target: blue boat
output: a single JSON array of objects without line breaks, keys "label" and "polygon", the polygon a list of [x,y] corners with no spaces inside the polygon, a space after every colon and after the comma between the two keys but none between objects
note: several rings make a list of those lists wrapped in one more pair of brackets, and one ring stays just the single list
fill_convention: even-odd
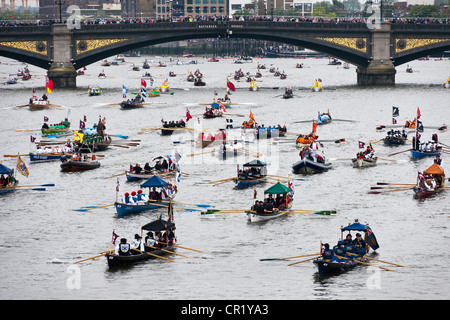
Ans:
[{"label": "blue boat", "polygon": [[[167,198],[167,200],[151,200],[137,204],[129,204],[121,202],[115,202],[116,213],[118,217],[122,217],[130,214],[135,213],[162,208],[166,208],[169,203],[168,199],[173,199],[176,193],[176,189],[172,196]],[[159,177],[155,175],[149,179],[143,184],[142,183],[141,188],[165,188],[169,187],[169,183]]]},{"label": "blue boat", "polygon": [[[3,186],[2,184],[0,187],[0,194],[4,194],[12,191],[15,190],[9,187],[15,187],[18,183],[18,181],[14,179],[13,185]],[[7,167],[0,163],[0,175],[9,175],[14,173],[14,170]]]},{"label": "blue boat", "polygon": [[413,158],[421,158],[429,156],[436,156],[441,154],[441,152],[439,151],[425,151],[411,150],[412,159]]},{"label": "blue boat", "polygon": [[341,272],[349,270],[361,263],[366,261],[364,255],[368,253],[370,249],[377,250],[379,245],[374,234],[369,226],[359,223],[357,218],[354,223],[350,224],[346,227],[341,228],[341,242],[345,239],[343,233],[346,231],[355,231],[364,233],[365,248],[361,248],[359,252],[352,245],[340,248],[336,246],[333,248],[332,253],[323,252],[322,256],[312,261],[318,268],[319,275],[327,275]]},{"label": "blue boat", "polygon": [[[265,178],[267,174],[267,163],[261,161],[257,159],[255,159],[243,165],[244,169],[248,169],[248,174],[246,173],[247,171],[239,172],[238,176],[238,177],[233,180],[235,183],[237,189],[241,189],[258,184],[266,182]],[[257,175],[253,177],[253,173],[256,173]],[[238,170],[239,171],[239,167]]]},{"label": "blue boat", "polygon": [[[29,152],[30,162],[40,162],[51,161],[60,160],[63,154],[56,154],[42,153],[44,154],[33,153]],[[73,154],[65,154],[70,157]]]},{"label": "blue boat", "polygon": [[318,119],[316,121],[317,124],[320,125],[327,124],[333,121],[330,114],[328,113],[322,113],[324,114],[319,114]]}]

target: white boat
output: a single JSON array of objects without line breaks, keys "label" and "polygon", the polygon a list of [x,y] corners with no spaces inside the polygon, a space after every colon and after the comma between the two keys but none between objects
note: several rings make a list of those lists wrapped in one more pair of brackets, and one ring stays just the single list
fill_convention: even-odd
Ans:
[{"label": "white boat", "polygon": [[358,168],[367,167],[371,167],[376,165],[377,161],[377,157],[372,158],[374,159],[356,158],[355,158],[351,160],[353,165],[353,167]]}]

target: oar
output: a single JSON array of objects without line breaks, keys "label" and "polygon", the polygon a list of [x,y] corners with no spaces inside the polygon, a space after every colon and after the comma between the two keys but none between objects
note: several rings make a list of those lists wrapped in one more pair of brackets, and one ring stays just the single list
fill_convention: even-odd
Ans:
[{"label": "oar", "polygon": [[73,210],[76,211],[82,212],[87,211],[91,209],[97,208],[101,208],[115,205],[113,204],[109,204],[105,205],[95,206],[90,206],[79,209]]},{"label": "oar", "polygon": [[296,256],[290,257],[278,258],[274,258],[260,259],[260,261],[272,261],[285,260],[290,259],[303,257],[314,256],[320,255],[320,253],[314,253],[316,254],[311,254]]},{"label": "oar", "polygon": [[99,257],[106,255],[106,254],[108,252],[109,252],[111,251],[107,251],[107,252],[105,253],[102,253],[98,255],[91,257],[81,260],[74,262],[74,264],[75,264],[89,260]]},{"label": "oar", "polygon": [[409,186],[413,186],[416,184],[410,184],[394,183],[389,183],[381,182],[377,182],[377,185],[394,185]]},{"label": "oar", "polygon": [[39,187],[44,186],[48,187],[51,186],[55,186],[55,184],[44,184],[40,185],[29,185],[19,186],[15,186],[15,188],[28,187]]},{"label": "oar", "polygon": [[189,257],[184,255],[171,251],[160,248],[154,247],[155,246],[144,245],[147,247],[155,249],[158,249],[165,252],[177,255],[188,258],[191,258]]},{"label": "oar", "polygon": [[388,155],[388,157],[402,153],[413,150],[412,148],[410,149],[409,149],[402,151],[394,153]]},{"label": "oar", "polygon": [[410,190],[411,188],[409,187],[407,188],[401,188],[392,190],[380,191],[370,191],[367,193],[372,194],[376,194],[392,192],[403,191]]},{"label": "oar", "polygon": [[400,186],[394,187],[396,186],[388,186],[384,187],[380,186],[380,187],[375,186],[373,187],[369,188],[373,190],[378,189],[406,189],[410,187],[404,187]]},{"label": "oar", "polygon": [[304,262],[316,259],[320,257],[321,256],[315,256],[315,257],[300,261],[289,264],[286,266],[290,266]]},{"label": "oar", "polygon": [[11,191],[18,190],[22,191],[24,190],[41,191],[46,191],[46,189],[44,188],[29,188],[13,187],[6,187],[1,190],[4,190]]},{"label": "oar", "polygon": [[[171,244],[171,246],[174,246],[180,248],[189,250],[203,253],[205,252],[198,250],[190,248],[179,246],[180,245]],[[159,243],[161,243],[167,245],[169,244],[159,241]]]},{"label": "oar", "polygon": [[106,177],[103,179],[107,179],[119,176],[124,175],[127,173],[125,172],[123,173],[118,174],[108,177]]},{"label": "oar", "polygon": [[[360,261],[356,259],[354,259],[355,262],[366,265],[377,267],[381,269],[383,269],[389,271],[394,271],[396,270],[389,269],[384,267],[378,266],[368,263]],[[333,255],[340,259],[347,259],[348,261],[348,258],[342,257],[335,254]]]},{"label": "oar", "polygon": [[148,252],[144,252],[140,250],[134,248],[131,250],[133,250],[137,251],[141,253],[145,253],[151,256],[152,256],[166,260],[173,262],[174,262],[176,261],[167,258],[156,255]]},{"label": "oar", "polygon": [[[405,267],[405,266],[389,262],[377,259],[372,258],[365,256],[363,257],[365,258],[376,261],[389,264],[401,267]],[[347,252],[347,254],[353,255],[357,256],[358,255],[353,253]]]}]

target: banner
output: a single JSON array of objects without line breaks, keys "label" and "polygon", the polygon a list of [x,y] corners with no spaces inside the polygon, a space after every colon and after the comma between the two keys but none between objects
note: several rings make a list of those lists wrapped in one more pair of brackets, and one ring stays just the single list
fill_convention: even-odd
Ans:
[{"label": "banner", "polygon": [[17,168],[18,172],[27,177],[28,177],[29,173],[29,172],[25,164],[21,158],[22,157],[18,156]]}]

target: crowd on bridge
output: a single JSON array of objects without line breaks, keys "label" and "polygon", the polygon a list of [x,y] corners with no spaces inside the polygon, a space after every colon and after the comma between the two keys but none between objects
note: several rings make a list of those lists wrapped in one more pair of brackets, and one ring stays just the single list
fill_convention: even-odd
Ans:
[{"label": "crowd on bridge", "polygon": [[[272,16],[268,15],[264,16],[232,16],[234,17],[212,15],[214,16],[198,16],[174,17],[170,19],[134,18],[111,18],[83,19],[79,22],[83,25],[123,24],[140,24],[153,23],[176,22],[192,22],[215,21],[262,21],[285,22],[316,23],[333,23],[337,24],[346,23],[367,23],[367,19],[363,18],[345,18],[335,17],[331,18],[317,17],[294,17]],[[389,22],[395,24],[450,24],[450,19],[416,18],[391,18],[381,20],[384,22]],[[60,20],[42,19],[43,20],[23,21],[0,21],[0,27],[41,26],[56,24]]]}]

